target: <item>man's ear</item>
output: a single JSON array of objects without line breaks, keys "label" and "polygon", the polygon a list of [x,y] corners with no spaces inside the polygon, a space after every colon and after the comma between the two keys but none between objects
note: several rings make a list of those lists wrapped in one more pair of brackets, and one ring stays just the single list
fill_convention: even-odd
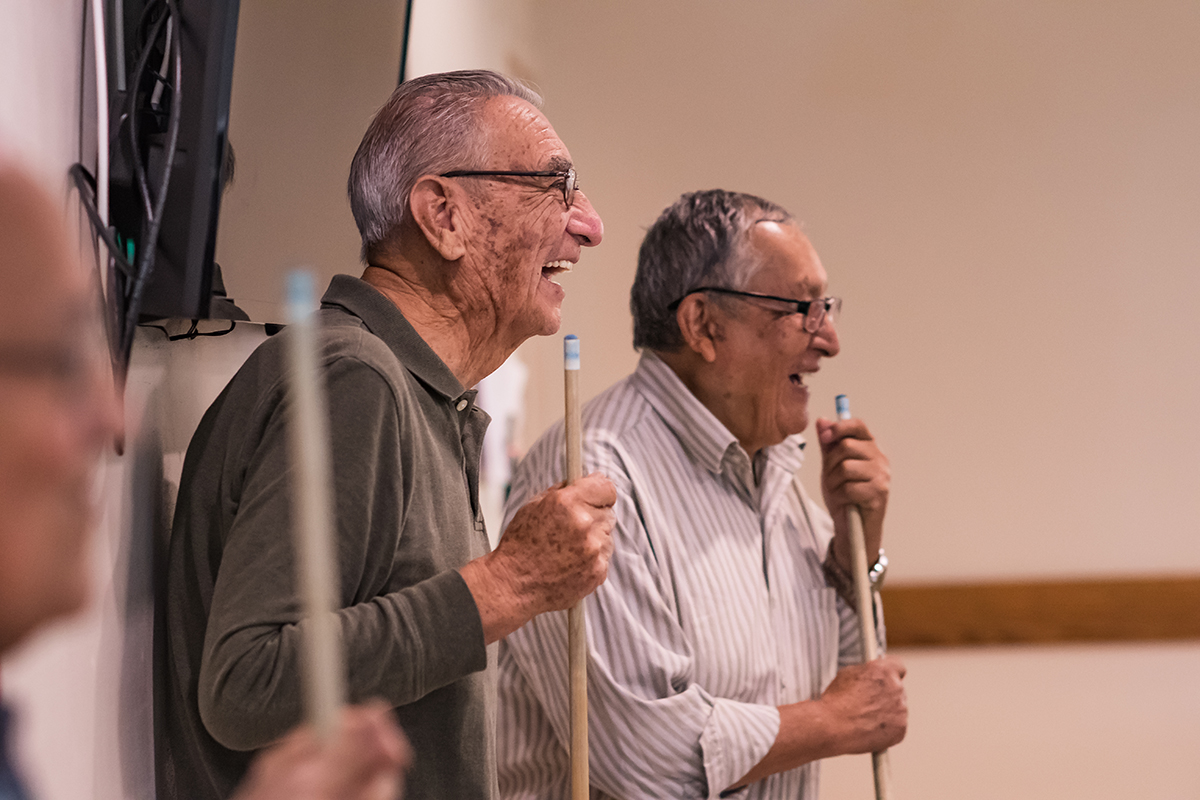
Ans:
[{"label": "man's ear", "polygon": [[427,175],[418,180],[410,193],[409,200],[410,211],[416,224],[421,230],[429,243],[446,261],[457,261],[466,253],[461,216],[460,195],[453,186],[437,176]]},{"label": "man's ear", "polygon": [[715,316],[716,308],[702,292],[686,296],[676,311],[676,318],[686,346],[695,352],[707,363],[713,363],[717,356],[717,345],[724,337],[722,324]]}]

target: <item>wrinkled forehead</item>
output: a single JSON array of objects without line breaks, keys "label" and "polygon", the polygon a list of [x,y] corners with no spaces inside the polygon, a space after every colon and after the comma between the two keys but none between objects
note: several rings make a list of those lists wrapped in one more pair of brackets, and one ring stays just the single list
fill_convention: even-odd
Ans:
[{"label": "wrinkled forehead", "polygon": [[793,222],[781,222],[765,220],[752,225],[748,232],[748,244],[752,257],[760,262],[753,280],[770,282],[810,296],[818,296],[824,293],[828,284],[826,272],[815,249],[803,231]]},{"label": "wrinkled forehead", "polygon": [[485,138],[488,163],[481,168],[493,169],[548,170],[565,169],[571,166],[569,153],[547,118],[535,107],[526,101],[512,96],[491,97],[486,101],[481,118]]}]

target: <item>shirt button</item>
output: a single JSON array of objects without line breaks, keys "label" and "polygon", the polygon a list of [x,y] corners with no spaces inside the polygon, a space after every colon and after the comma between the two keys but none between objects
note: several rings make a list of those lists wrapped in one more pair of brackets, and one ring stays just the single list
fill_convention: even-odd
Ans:
[{"label": "shirt button", "polygon": [[459,412],[463,411],[467,407],[468,403],[467,399],[463,399],[458,402],[456,407]]}]

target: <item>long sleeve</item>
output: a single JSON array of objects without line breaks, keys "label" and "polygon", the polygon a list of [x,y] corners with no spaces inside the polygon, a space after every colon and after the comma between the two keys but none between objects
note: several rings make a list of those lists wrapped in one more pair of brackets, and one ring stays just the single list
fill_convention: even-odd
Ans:
[{"label": "long sleeve", "polygon": [[[338,621],[348,666],[348,688],[351,701],[379,695],[396,706],[408,704],[487,665],[481,623],[469,591],[456,570],[449,568],[395,590],[391,584],[396,561],[407,549],[401,535],[410,498],[406,489],[414,479],[402,460],[400,406],[390,387],[376,371],[353,359],[340,359],[327,367],[338,566],[340,571]],[[230,460],[246,464],[240,495],[221,499],[237,507],[224,544],[207,627],[199,679],[199,701],[202,718],[213,737],[231,749],[255,749],[271,742],[302,717],[301,657],[302,611],[295,586],[285,402],[277,391],[264,396],[271,409],[261,411],[265,426],[250,455],[236,453]]]},{"label": "long sleeve", "polygon": [[[412,796],[489,800],[495,797],[494,648],[486,648],[477,606],[457,569],[490,551],[478,497],[479,447],[490,418],[387,298],[359,279],[337,275],[322,301],[319,370],[327,398],[338,583],[337,625],[346,657],[348,693],[352,702],[379,696],[392,704],[415,752],[406,783]],[[162,692],[156,693],[156,715],[164,727],[155,755],[159,798],[213,800],[228,796],[247,770],[253,751],[274,741],[302,718],[302,615],[294,573],[286,350],[291,335],[286,329],[262,342],[207,410],[187,449],[171,535],[163,589],[165,654]]]}]

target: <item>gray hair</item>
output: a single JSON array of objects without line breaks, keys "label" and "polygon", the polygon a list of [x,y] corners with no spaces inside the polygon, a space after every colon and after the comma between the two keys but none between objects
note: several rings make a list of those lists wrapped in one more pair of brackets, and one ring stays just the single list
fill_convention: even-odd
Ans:
[{"label": "gray hair", "polygon": [[478,118],[487,99],[511,95],[540,108],[543,101],[538,94],[516,80],[488,70],[467,70],[427,75],[409,80],[398,86],[370,124],[353,159],[347,185],[351,209],[362,240],[362,257],[364,262],[396,233],[408,209],[409,196],[419,177],[458,169],[481,168],[488,152],[488,132],[481,129]]},{"label": "gray hair", "polygon": [[630,306],[634,321],[634,347],[676,352],[684,343],[675,312],[668,307],[696,288],[707,286],[742,289],[762,265],[745,253],[749,230],[757,223],[767,221],[789,223],[794,220],[790,213],[776,204],[752,195],[716,189],[685,194],[663,212],[647,232],[639,251],[638,265],[631,293]]}]

